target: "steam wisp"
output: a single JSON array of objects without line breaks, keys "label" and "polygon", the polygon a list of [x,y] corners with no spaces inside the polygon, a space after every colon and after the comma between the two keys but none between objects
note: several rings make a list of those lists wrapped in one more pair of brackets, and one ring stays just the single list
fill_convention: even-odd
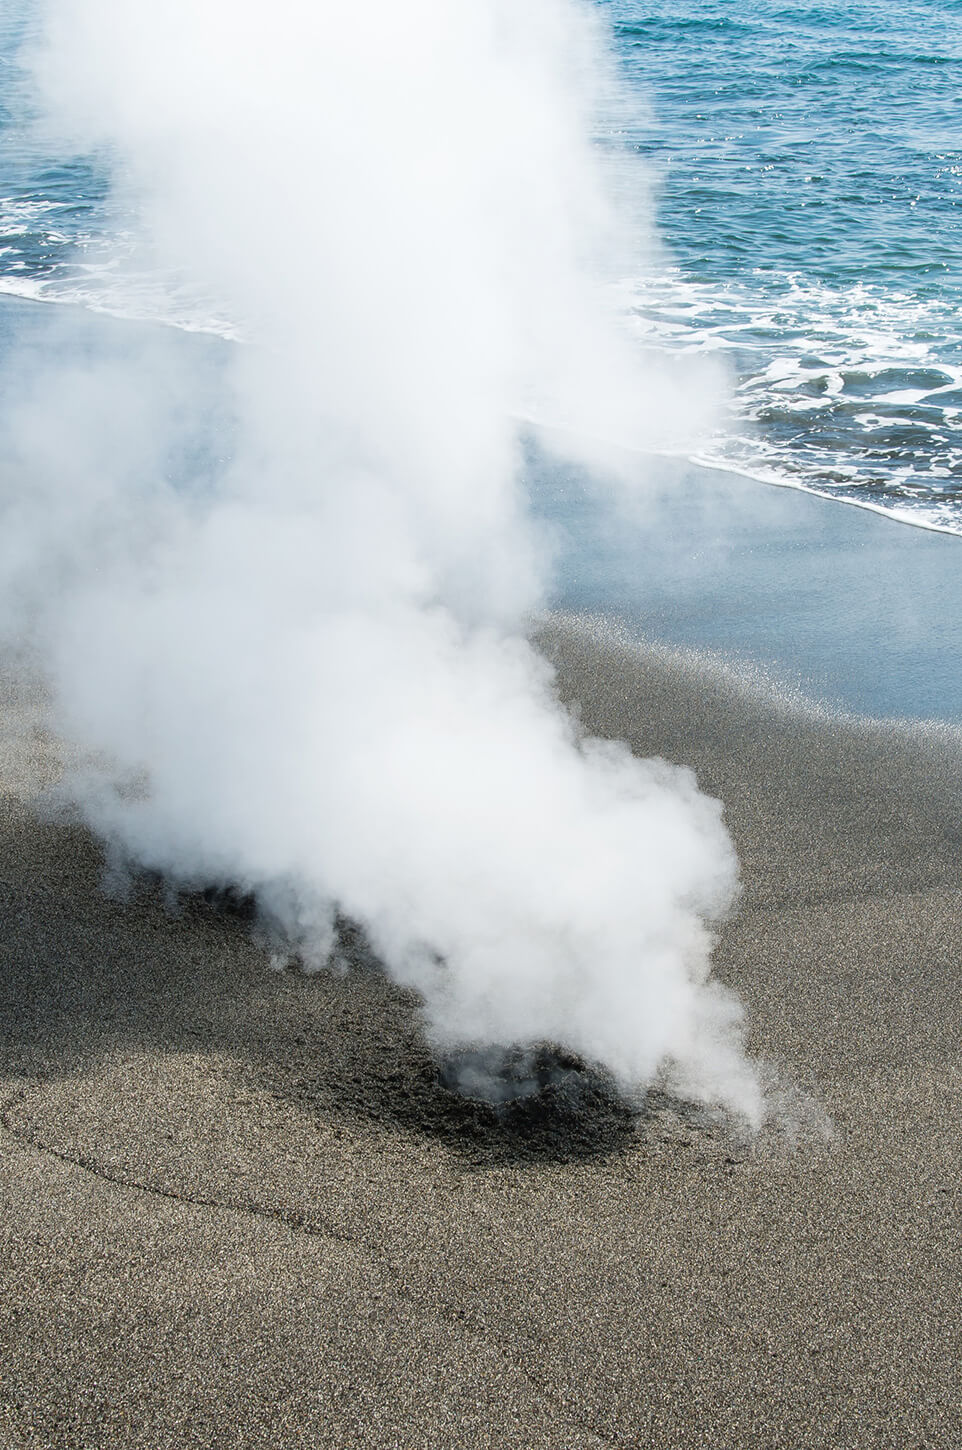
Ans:
[{"label": "steam wisp", "polygon": [[391,973],[423,994],[428,1033],[441,1050],[560,1042],[635,1087],[669,1067],[680,1089],[758,1118],[760,1090],[740,1047],[738,1004],[708,977],[713,925],[732,903],[737,867],[719,809],[687,772],[582,735],[556,701],[551,670],[524,637],[545,596],[551,547],[526,512],[518,416],[548,417],[571,454],[590,459],[592,437],[666,448],[683,435],[691,403],[631,348],[606,288],[639,243],[611,200],[610,169],[591,139],[600,104],[616,85],[594,11],[563,0],[326,4],[51,0],[35,69],[60,147],[105,149],[153,256],[241,329],[244,346],[119,324],[91,336],[85,320],[53,320],[58,337],[8,390],[0,624],[9,645],[31,646],[50,684],[57,728],[89,754],[66,788],[114,851],[187,887],[226,883],[256,894],[263,922],[308,965],[323,966],[335,949],[338,912],[358,923]]}]

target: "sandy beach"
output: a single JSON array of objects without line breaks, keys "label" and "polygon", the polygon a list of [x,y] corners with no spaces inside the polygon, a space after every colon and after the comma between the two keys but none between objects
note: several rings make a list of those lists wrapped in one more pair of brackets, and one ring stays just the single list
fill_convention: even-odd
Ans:
[{"label": "sandy beach", "polygon": [[856,5],[552,0],[363,5],[14,0],[0,6],[0,1450],[962,1450],[962,26],[962,0]]},{"label": "sandy beach", "polygon": [[859,724],[793,707],[692,657],[626,644],[605,632],[558,621],[541,638],[586,726],[695,768],[702,786],[721,797],[742,861],[744,893],[716,951],[719,974],[743,996],[753,1054],[767,1061],[782,1114],[753,1141],[691,1106],[653,1095],[638,1116],[589,1083],[574,1106],[557,1101],[497,1114],[449,1094],[420,1038],[416,1003],[362,958],[345,977],[272,972],[241,915],[199,899],[175,911],[147,886],[125,903],[104,897],[102,851],[80,827],[38,819],[34,796],[57,767],[40,729],[23,738],[23,702],[7,695],[2,760],[2,1007],[0,1444],[19,1447],[353,1446],[402,1447],[956,1447],[961,1441],[959,1164],[962,1160],[959,971],[962,936],[962,750],[952,732]]}]

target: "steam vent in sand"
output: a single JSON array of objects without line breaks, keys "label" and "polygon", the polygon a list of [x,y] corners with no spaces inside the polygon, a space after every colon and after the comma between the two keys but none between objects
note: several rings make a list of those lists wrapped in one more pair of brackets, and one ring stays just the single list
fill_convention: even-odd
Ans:
[{"label": "steam vent in sand", "polygon": [[958,1450],[962,1443],[962,460],[960,31],[955,0],[784,6],[773,0],[417,0],[336,7],[325,0],[12,0],[0,10],[0,1450]]}]

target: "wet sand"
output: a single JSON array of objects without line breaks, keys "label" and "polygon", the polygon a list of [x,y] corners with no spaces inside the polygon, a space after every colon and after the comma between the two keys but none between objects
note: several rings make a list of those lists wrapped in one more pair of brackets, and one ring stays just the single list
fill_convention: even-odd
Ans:
[{"label": "wet sand", "polygon": [[634,631],[681,648],[697,648],[762,667],[771,675],[850,712],[879,717],[933,718],[962,723],[962,614],[955,606],[962,580],[962,538],[906,525],[868,509],[688,463],[620,454],[628,492],[619,493],[618,475],[605,491],[586,475],[553,463],[532,481],[536,505],[552,536],[558,557],[554,607],[619,617]]},{"label": "wet sand", "polygon": [[693,767],[705,787],[723,798],[743,864],[744,896],[717,949],[718,971],[745,999],[752,1051],[774,1064],[787,1117],[752,1142],[692,1107],[657,1097],[634,1119],[602,1092],[586,1094],[580,1114],[518,1112],[503,1119],[448,1094],[420,1040],[416,1003],[362,959],[345,977],[271,972],[245,921],[219,903],[191,900],[175,915],[146,887],[125,905],[103,897],[101,852],[81,828],[37,820],[31,797],[51,766],[43,737],[0,736],[0,933],[3,1051],[0,1144],[0,1446],[46,1446],[499,1447],[946,1447],[962,1444],[960,1309],[962,747],[953,733],[864,726],[797,710],[696,662],[557,623],[542,637],[586,726]]}]

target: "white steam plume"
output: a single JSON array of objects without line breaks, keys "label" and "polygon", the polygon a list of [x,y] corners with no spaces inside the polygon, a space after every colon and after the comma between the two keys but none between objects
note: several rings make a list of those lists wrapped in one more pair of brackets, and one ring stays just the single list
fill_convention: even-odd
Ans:
[{"label": "white steam plume", "polygon": [[45,663],[61,731],[101,760],[70,786],[91,823],[135,860],[185,883],[230,882],[257,892],[263,909],[310,962],[327,958],[336,909],[361,923],[393,975],[423,992],[429,1032],[440,1045],[563,1042],[637,1085],[670,1062],[684,1087],[758,1117],[759,1087],[739,1048],[737,1004],[708,980],[711,923],[731,902],[737,869],[717,804],[700,795],[690,774],[581,737],[555,701],[550,671],[522,636],[542,602],[548,559],[521,492],[517,415],[538,411],[577,438],[606,435],[649,447],[677,443],[690,403],[632,353],[603,290],[626,256],[605,165],[590,137],[600,99],[614,87],[595,13],[569,0],[373,0],[356,7],[292,0],[51,0],[36,66],[51,122],[74,148],[106,148],[160,259],[240,324],[247,347],[134,330],[113,333],[95,357],[84,342],[20,383],[9,409],[4,543],[0,551],[0,619],[9,638],[30,638]]}]

